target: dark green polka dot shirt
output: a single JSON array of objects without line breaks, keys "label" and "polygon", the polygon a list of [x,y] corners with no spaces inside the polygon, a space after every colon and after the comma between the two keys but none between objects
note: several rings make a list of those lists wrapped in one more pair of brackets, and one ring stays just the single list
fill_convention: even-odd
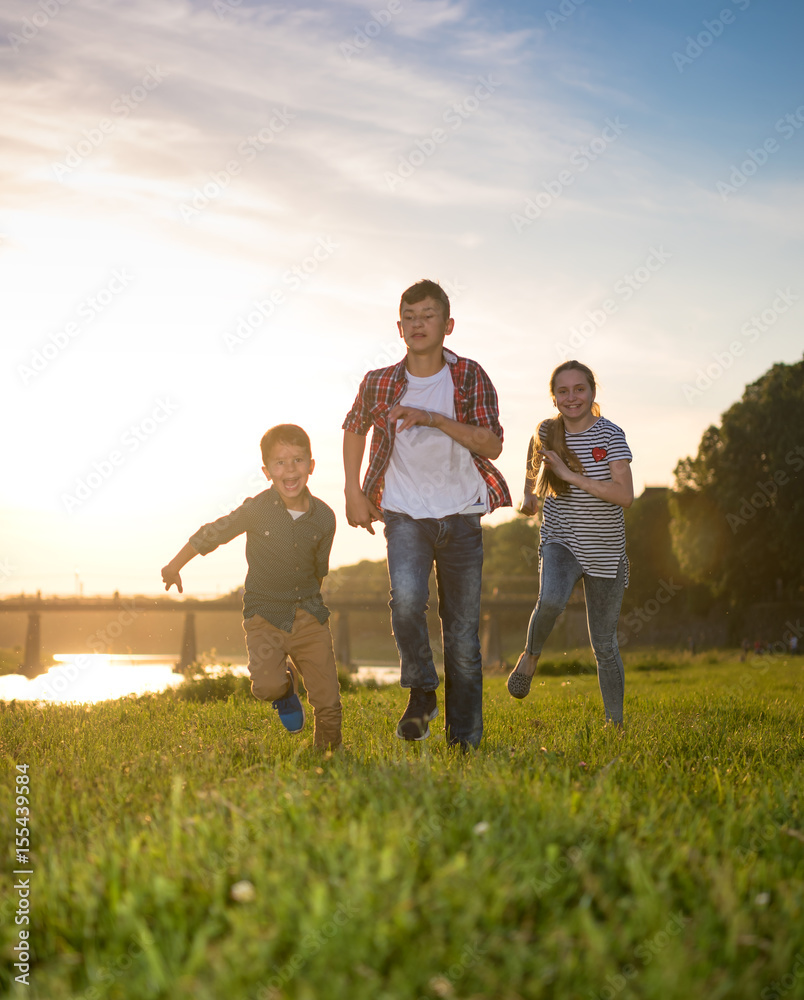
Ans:
[{"label": "dark green polka dot shirt", "polygon": [[245,532],[248,570],[245,582],[244,619],[258,614],[277,627],[287,631],[292,631],[296,609],[301,608],[313,615],[323,624],[330,615],[320,593],[321,580],[326,576],[336,523],[334,512],[326,503],[308,493],[310,503],[309,510],[296,519],[291,516],[277,491],[272,487],[245,502],[229,514],[201,527],[188,541],[203,556]]}]

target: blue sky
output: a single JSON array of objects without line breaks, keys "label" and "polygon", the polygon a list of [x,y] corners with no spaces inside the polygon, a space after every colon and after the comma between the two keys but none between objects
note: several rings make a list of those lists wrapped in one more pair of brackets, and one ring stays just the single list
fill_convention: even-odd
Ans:
[{"label": "blue sky", "polygon": [[[318,466],[310,486],[340,517],[332,564],[384,556],[383,541],[347,527],[343,514],[340,427],[362,373],[402,357],[394,320],[401,290],[424,275],[442,280],[453,301],[453,350],[481,361],[498,388],[506,438],[499,466],[520,496],[526,444],[536,422],[552,412],[546,385],[554,364],[574,355],[597,370],[602,410],[628,434],[636,485],[671,483],[675,462],[696,450],[702,432],[773,363],[801,358],[803,96],[799,55],[803,8],[757,1],[494,4],[433,0],[308,4],[13,1],[0,17],[4,149],[0,203],[0,269],[4,290],[0,380],[6,423],[2,446],[0,594],[28,592],[157,592],[160,568],[196,528],[260,488],[258,441],[267,426],[290,419],[311,434]],[[244,576],[242,543],[236,542],[187,568],[188,593],[213,594],[237,587]]]}]

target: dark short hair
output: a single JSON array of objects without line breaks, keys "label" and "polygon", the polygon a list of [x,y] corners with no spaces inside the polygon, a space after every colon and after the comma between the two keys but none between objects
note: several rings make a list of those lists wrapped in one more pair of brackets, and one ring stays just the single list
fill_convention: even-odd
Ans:
[{"label": "dark short hair", "polygon": [[447,294],[438,283],[427,279],[422,279],[411,286],[402,293],[399,310],[401,316],[402,310],[405,304],[414,304],[420,302],[429,297],[434,299],[442,304],[445,320],[450,319],[450,303]]},{"label": "dark short hair", "polygon": [[311,456],[311,445],[309,437],[302,428],[294,424],[279,424],[266,431],[261,440],[260,445],[263,463],[266,467],[269,463],[270,453],[277,444],[301,447]]}]

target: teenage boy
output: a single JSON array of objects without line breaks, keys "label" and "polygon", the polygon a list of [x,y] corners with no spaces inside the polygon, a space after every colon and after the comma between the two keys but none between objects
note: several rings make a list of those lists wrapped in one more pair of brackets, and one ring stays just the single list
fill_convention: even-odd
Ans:
[{"label": "teenage boy", "polygon": [[[260,441],[264,473],[272,487],[245,502],[231,513],[201,527],[161,573],[167,591],[174,583],[182,594],[181,568],[199,553],[204,555],[246,531],[246,556],[248,567],[244,596],[244,626],[253,694],[261,700],[271,700],[284,727],[291,733],[301,733],[305,723],[305,713],[298,695],[294,664],[303,678],[310,704],[314,709],[314,746],[333,749],[340,746],[342,713],[338,679],[328,619],[330,615],[319,590],[327,569],[335,528],[335,515],[330,507],[310,494],[306,484],[315,467],[309,438],[303,429],[293,424],[282,424],[269,429]],[[289,670],[286,657],[293,659]]]},{"label": "teenage boy", "polygon": [[[512,502],[501,473],[490,462],[502,451],[503,431],[499,422],[496,390],[481,366],[444,348],[444,339],[454,330],[448,297],[438,283],[422,279],[402,293],[398,329],[408,351],[397,365],[368,372],[343,425],[346,511],[348,523],[374,534],[373,521],[384,521],[391,592],[391,622],[401,661],[401,687],[410,689],[409,702],[396,730],[399,738],[418,741],[429,736],[429,723],[438,713],[436,691],[438,684],[427,628],[428,580],[435,562],[439,613],[442,625],[445,683],[445,725],[448,743],[465,749],[478,746],[482,735],[482,668],[478,635],[482,563],[481,514]],[[360,474],[369,427],[373,429],[368,467],[361,489]]]}]

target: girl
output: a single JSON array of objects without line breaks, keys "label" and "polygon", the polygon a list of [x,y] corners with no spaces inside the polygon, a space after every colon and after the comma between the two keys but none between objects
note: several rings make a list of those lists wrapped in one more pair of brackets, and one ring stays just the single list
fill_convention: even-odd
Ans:
[{"label": "girl", "polygon": [[579,579],[583,578],[589,630],[607,722],[623,726],[624,671],[615,633],[628,574],[623,509],[634,501],[630,463],[632,456],[621,428],[599,414],[594,373],[586,366],[574,360],[560,364],[551,375],[550,390],[559,416],[543,421],[529,444],[523,513],[535,514],[537,497],[544,498],[540,536],[540,586],[538,600],[530,621],[526,646],[507,682],[509,693],[520,700],[528,694],[543,646]]}]

